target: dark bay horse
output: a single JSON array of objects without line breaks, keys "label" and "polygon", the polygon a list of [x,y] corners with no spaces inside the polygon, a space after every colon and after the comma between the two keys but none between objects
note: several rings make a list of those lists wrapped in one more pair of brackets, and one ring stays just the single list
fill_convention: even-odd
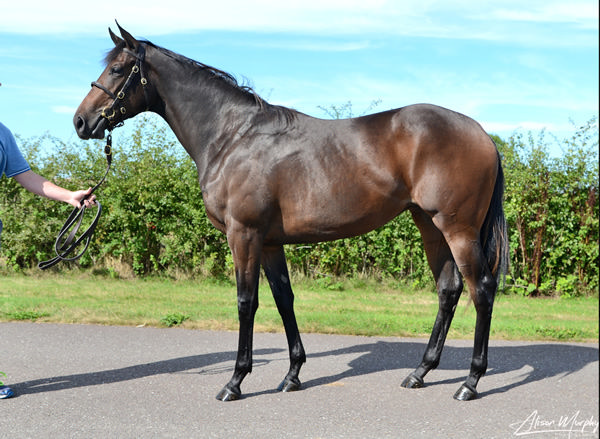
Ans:
[{"label": "dark bay horse", "polygon": [[207,215],[214,226],[226,235],[233,257],[237,286],[239,322],[239,347],[233,376],[216,398],[233,401],[241,396],[240,383],[252,369],[253,322],[258,305],[259,270],[262,266],[283,321],[289,347],[290,369],[278,389],[288,391],[300,389],[299,370],[306,359],[293,308],[294,301],[283,246],[290,243],[307,243],[351,237],[377,228],[408,209],[421,233],[439,296],[439,311],[421,364],[401,383],[404,388],[421,388],[425,374],[438,365],[446,337],[465,279],[477,313],[473,354],[469,376],[453,397],[462,401],[477,398],[476,386],[487,367],[488,340],[495,293],[508,256],[506,224],[502,204],[504,181],[499,155],[493,141],[475,121],[463,115],[432,105],[416,105],[346,120],[321,120],[264,101],[250,89],[239,86],[233,77],[221,71],[135,38],[119,26],[121,38],[108,29],[115,46],[106,58],[106,68],[79,107],[73,120],[79,137],[103,139],[106,131],[143,111],[152,111],[164,118],[196,164]]}]

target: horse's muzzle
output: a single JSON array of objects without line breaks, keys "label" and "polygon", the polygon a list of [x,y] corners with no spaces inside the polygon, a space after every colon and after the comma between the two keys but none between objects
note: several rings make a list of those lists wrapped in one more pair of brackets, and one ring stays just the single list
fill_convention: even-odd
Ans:
[{"label": "horse's muzzle", "polygon": [[104,118],[100,116],[96,119],[96,123],[92,125],[88,123],[87,119],[81,114],[75,114],[73,121],[76,132],[81,139],[86,140],[91,138],[96,139],[101,139],[105,137],[105,130],[107,127],[108,121]]}]

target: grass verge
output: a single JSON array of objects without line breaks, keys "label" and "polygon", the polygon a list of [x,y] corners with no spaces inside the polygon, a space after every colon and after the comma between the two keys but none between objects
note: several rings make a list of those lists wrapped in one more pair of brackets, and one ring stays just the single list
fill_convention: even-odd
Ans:
[{"label": "grass verge", "polygon": [[[43,322],[119,325],[178,326],[193,329],[238,330],[235,285],[230,281],[150,279],[123,280],[88,274],[45,274],[33,276],[0,276],[0,321],[25,320]],[[437,312],[437,296],[432,292],[418,290],[396,283],[367,280],[346,280],[330,284],[299,279],[295,283],[295,309],[301,332],[313,332],[333,334],[428,337]],[[540,299],[501,295],[496,298],[491,334],[492,339],[574,341],[598,341],[598,298]],[[283,332],[282,324],[266,282],[261,282],[259,310],[256,319],[256,331]],[[464,292],[449,333],[449,338],[472,338],[475,324],[475,309]]]}]

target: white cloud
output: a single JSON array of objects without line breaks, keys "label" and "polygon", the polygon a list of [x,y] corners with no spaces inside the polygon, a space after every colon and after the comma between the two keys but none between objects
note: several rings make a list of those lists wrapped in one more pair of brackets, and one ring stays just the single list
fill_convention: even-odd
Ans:
[{"label": "white cloud", "polygon": [[[552,132],[566,129],[560,123],[572,115],[579,117],[583,113],[597,114],[597,69],[580,76],[570,72],[587,70],[557,62],[544,49],[559,47],[582,49],[597,57],[598,35],[598,0],[534,0],[526,2],[514,0],[450,0],[443,2],[428,0],[311,0],[280,2],[271,0],[212,2],[185,0],[148,0],[143,3],[124,2],[119,5],[91,10],[75,0],[63,0],[58,4],[45,1],[23,0],[3,9],[0,30],[0,69],[3,98],[15,89],[22,97],[32,97],[56,118],[63,117],[71,131],[70,116],[89,86],[89,80],[97,78],[101,53],[109,44],[107,26],[116,31],[115,19],[136,36],[148,38],[165,45],[157,36],[169,34],[177,41],[188,39],[187,33],[209,30],[255,32],[243,42],[245,46],[315,52],[348,52],[384,48],[390,44],[404,44],[402,36],[452,38],[452,44],[440,44],[423,63],[419,56],[398,59],[393,71],[374,75],[373,68],[364,73],[363,66],[307,77],[304,71],[279,74],[275,72],[249,74],[261,95],[271,102],[292,106],[315,116],[326,116],[317,106],[342,105],[351,99],[354,114],[361,114],[375,98],[383,100],[375,110],[383,110],[419,102],[431,102],[462,112],[480,120],[488,131],[498,133],[545,128]],[[15,73],[29,58],[51,68],[59,58],[45,45],[29,45],[22,34],[53,35],[49,40],[67,44],[78,38],[100,37],[102,42],[88,63],[83,59],[77,65],[47,71],[41,81],[33,81],[28,77],[42,74],[38,64]],[[496,69],[484,68],[488,60],[472,53],[474,71],[456,64],[442,48],[458,46],[465,39],[512,42],[504,46],[489,44],[490,50],[509,54],[510,60]],[[66,73],[86,81],[70,81],[62,76]],[[235,33],[225,36],[229,41],[241,36]],[[244,73],[245,68],[237,66],[232,73]],[[54,85],[54,78],[65,81],[63,86]],[[8,34],[8,38],[12,44],[5,44],[2,38]],[[430,68],[435,61],[444,68]],[[196,46],[198,59],[204,52]],[[213,38],[212,45],[222,44]],[[434,47],[438,40],[429,40]]]},{"label": "white cloud", "polygon": [[597,2],[582,1],[576,2],[570,2],[556,1],[554,2],[532,3],[532,7],[524,9],[514,7],[509,9],[505,7],[495,9],[492,13],[495,19],[502,20],[522,21],[548,23],[577,23],[584,27],[588,27],[592,29],[598,29],[599,6]]},{"label": "white cloud", "polygon": [[501,40],[506,39],[543,43],[549,39],[568,44],[546,27],[523,27],[523,23],[552,23],[575,24],[578,29],[598,30],[598,5],[596,0],[578,0],[576,4],[566,1],[536,0],[525,2],[514,0],[503,1],[500,7],[497,1],[454,0],[443,2],[428,0],[308,0],[283,2],[272,0],[232,0],[225,2],[199,2],[195,0],[148,0],[143,3],[126,2],[110,8],[94,8],[92,12],[78,0],[63,0],[59,6],[45,0],[26,0],[14,3],[2,11],[2,32],[36,34],[86,34],[105,35],[107,26],[114,26],[114,18],[136,35],[149,37],[155,35],[206,30],[309,33],[316,34],[352,34],[371,33],[379,35],[400,35]]},{"label": "white cloud", "polygon": [[367,40],[359,41],[333,41],[322,39],[299,39],[295,40],[274,40],[251,42],[247,42],[248,47],[256,47],[272,49],[281,49],[301,51],[339,52],[347,52],[367,49],[372,47],[374,44]]}]

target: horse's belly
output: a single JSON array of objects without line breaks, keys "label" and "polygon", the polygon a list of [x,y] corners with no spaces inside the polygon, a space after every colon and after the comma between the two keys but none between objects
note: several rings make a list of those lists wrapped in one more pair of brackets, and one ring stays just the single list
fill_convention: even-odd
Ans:
[{"label": "horse's belly", "polygon": [[281,212],[281,217],[274,222],[271,232],[266,237],[286,243],[297,243],[326,241],[340,239],[364,234],[387,223],[406,209],[409,201],[396,197],[390,197],[375,199],[357,199],[353,197],[329,199],[320,203],[312,204],[308,202],[301,204],[302,208],[284,211]]}]

